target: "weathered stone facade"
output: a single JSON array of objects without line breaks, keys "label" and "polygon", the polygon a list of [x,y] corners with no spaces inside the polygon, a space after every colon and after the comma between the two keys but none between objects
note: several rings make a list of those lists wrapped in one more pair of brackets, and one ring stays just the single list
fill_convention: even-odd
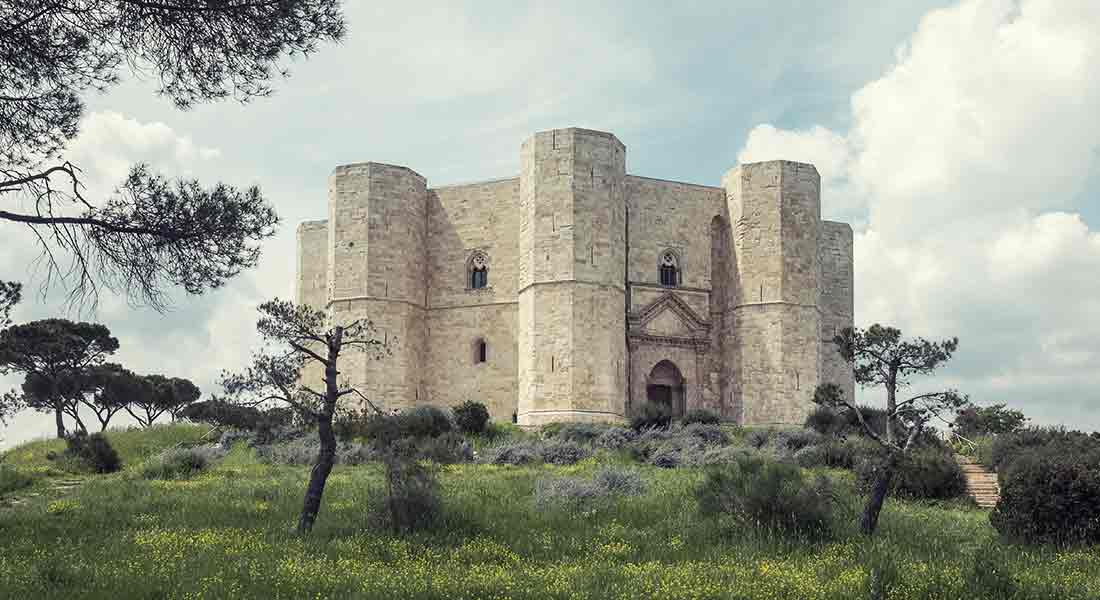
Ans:
[{"label": "weathered stone facade", "polygon": [[393,354],[375,362],[350,354],[340,372],[376,404],[392,408],[423,404],[450,406],[471,398],[486,403],[495,419],[534,425],[557,420],[620,421],[646,399],[668,403],[677,414],[698,407],[711,409],[731,421],[753,424],[802,422],[817,383],[836,382],[850,394],[855,390],[852,371],[826,340],[853,321],[852,229],[846,224],[820,220],[820,178],[813,165],[784,161],[740,165],[726,173],[720,188],[626,175],[624,146],[614,135],[579,128],[539,132],[522,144],[520,177],[429,189],[424,178],[404,167],[369,162],[337,167],[329,181],[328,221],[305,222],[298,227],[297,301],[331,311],[336,320],[371,319]]}]

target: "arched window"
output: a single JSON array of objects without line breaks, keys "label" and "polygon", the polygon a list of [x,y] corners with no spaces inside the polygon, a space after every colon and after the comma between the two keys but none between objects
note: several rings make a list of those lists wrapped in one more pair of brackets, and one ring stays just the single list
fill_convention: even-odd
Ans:
[{"label": "arched window", "polygon": [[473,351],[473,358],[475,364],[483,363],[487,362],[487,342],[482,338],[480,338],[475,341]]},{"label": "arched window", "polygon": [[667,287],[675,287],[679,285],[680,279],[679,260],[675,253],[671,250],[667,250],[661,254],[659,265],[659,280],[661,285]]},{"label": "arched window", "polygon": [[475,251],[471,256],[468,262],[468,287],[471,289],[481,289],[488,287],[488,258],[486,254],[480,251]]}]

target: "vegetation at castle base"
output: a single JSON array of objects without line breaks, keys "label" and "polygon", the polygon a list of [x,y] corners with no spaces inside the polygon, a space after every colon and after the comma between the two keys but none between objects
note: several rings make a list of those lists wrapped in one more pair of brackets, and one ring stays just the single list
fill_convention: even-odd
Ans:
[{"label": "vegetation at castle base", "polygon": [[[0,508],[0,598],[437,598],[448,597],[551,598],[922,598],[1042,598],[1091,599],[1100,596],[1100,551],[1094,548],[1024,547],[1002,542],[984,512],[963,504],[897,500],[885,506],[875,538],[861,537],[847,512],[856,508],[851,475],[823,467],[804,472],[807,479],[829,477],[839,504],[827,534],[816,541],[757,526],[734,514],[704,514],[696,497],[712,467],[665,468],[632,462],[628,452],[601,449],[574,465],[501,466],[471,463],[435,466],[438,508],[431,522],[397,533],[378,517],[386,495],[385,467],[376,462],[353,466],[337,465],[329,478],[321,515],[309,537],[293,533],[310,468],[258,462],[255,451],[239,440],[225,458],[211,458],[205,468],[146,479],[142,470],[159,458],[180,465],[163,451],[181,441],[196,441],[208,427],[176,425],[106,433],[123,458],[123,472],[88,477],[82,486],[62,496],[48,493],[15,508]],[[37,442],[6,453],[3,463],[31,467],[52,442]],[[758,456],[778,457],[787,437],[773,431]],[[745,435],[730,441],[745,449]]]}]

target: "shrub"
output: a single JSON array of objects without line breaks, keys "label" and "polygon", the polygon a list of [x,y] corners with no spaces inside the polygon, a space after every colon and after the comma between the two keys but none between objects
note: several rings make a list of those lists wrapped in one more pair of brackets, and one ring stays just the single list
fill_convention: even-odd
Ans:
[{"label": "shrub", "polygon": [[814,468],[827,466],[826,459],[826,448],[822,445],[808,445],[794,452],[793,459],[800,467],[807,468]]},{"label": "shrub", "polygon": [[671,422],[671,413],[669,408],[665,405],[647,401],[639,406],[631,420],[631,427],[636,431],[640,431],[647,428],[652,428],[656,427],[661,428],[667,427]]},{"label": "shrub", "polygon": [[274,408],[263,411],[253,407],[239,405],[215,399],[190,404],[181,411],[181,416],[193,422],[201,422],[217,426],[253,431],[294,425],[295,414],[290,408]]},{"label": "shrub", "polygon": [[1094,457],[1066,454],[1056,447],[1047,447],[1017,457],[1000,472],[1000,499],[990,518],[992,525],[1006,538],[1031,543],[1077,544],[1100,544],[1100,461]]},{"label": "shrub", "polygon": [[408,532],[428,528],[437,523],[441,517],[441,504],[436,476],[434,468],[422,466],[418,461],[390,454],[385,461],[386,493],[377,516],[387,527],[395,532]]},{"label": "shrub", "polygon": [[728,464],[733,463],[753,455],[754,451],[748,448],[733,446],[725,446],[721,447],[704,447],[698,451],[694,451],[687,453],[687,457],[686,464],[697,466]]},{"label": "shrub", "polygon": [[148,459],[142,466],[142,476],[146,479],[168,479],[185,478],[206,469],[213,460],[222,456],[222,451],[217,445],[186,448],[169,448]]},{"label": "shrub", "polygon": [[769,429],[757,429],[749,432],[746,439],[749,445],[754,448],[759,449],[763,448],[769,441],[773,432]]},{"label": "shrub", "polygon": [[469,434],[480,434],[484,432],[491,416],[485,404],[468,400],[452,408],[455,420],[455,424],[461,432]]},{"label": "shrub", "polygon": [[369,436],[371,423],[376,414],[372,411],[350,407],[338,407],[333,419],[332,425],[334,434],[339,440],[348,441],[358,438],[365,438]]},{"label": "shrub", "polygon": [[829,440],[824,443],[819,445],[823,453],[824,465],[831,468],[852,469],[856,461],[856,453],[853,446],[846,442],[835,440]]},{"label": "shrub", "polygon": [[[885,435],[887,420],[887,411],[883,408],[860,405],[858,409],[863,418],[874,432],[879,435]],[[840,414],[845,419],[845,428],[846,432],[854,433],[859,436],[866,436],[866,432],[859,422],[859,417],[854,410],[849,409]]]},{"label": "shrub", "polygon": [[807,417],[804,423],[804,427],[823,435],[834,435],[843,433],[847,425],[847,421],[844,416],[830,408],[822,406],[816,406]]},{"label": "shrub", "polygon": [[223,432],[219,438],[218,444],[223,450],[228,452],[237,442],[244,441],[253,446],[254,438],[253,433],[243,430],[233,429]]},{"label": "shrub", "polygon": [[544,462],[560,465],[567,465],[574,464],[590,456],[591,452],[590,450],[574,442],[559,440],[552,440],[542,444],[539,450],[539,455]]},{"label": "shrub", "polygon": [[509,440],[486,448],[480,458],[480,462],[501,465],[524,465],[533,463],[538,461],[540,457],[536,443],[531,441],[515,441]]},{"label": "shrub", "polygon": [[591,443],[607,430],[609,429],[609,425],[590,423],[552,423],[542,428],[542,433],[544,437],[584,444]]},{"label": "shrub", "polygon": [[999,435],[994,438],[991,450],[991,461],[995,469],[999,471],[1021,455],[1033,453],[1036,449],[1045,448],[1068,455],[1087,455],[1100,452],[1100,439],[1078,431],[1068,431],[1058,428],[1029,428],[1014,433]]},{"label": "shrub", "polygon": [[822,436],[814,430],[806,429],[798,429],[800,430],[780,431],[775,434],[773,441],[777,448],[795,452],[803,448],[819,442]]},{"label": "shrub", "polygon": [[593,476],[594,483],[600,488],[611,494],[627,496],[638,496],[645,493],[645,484],[638,470],[612,465],[606,465],[599,468]]},{"label": "shrub", "polygon": [[728,436],[719,425],[713,424],[693,423],[686,426],[681,430],[682,434],[693,436],[708,444],[717,444],[721,445],[728,444],[730,440]]},{"label": "shrub", "polygon": [[975,446],[972,453],[974,460],[989,470],[993,470],[994,466],[992,456],[992,451],[994,439],[990,436],[982,436],[974,440]]},{"label": "shrub", "polygon": [[612,450],[617,450],[627,445],[637,437],[637,433],[634,430],[621,427],[613,427],[604,430],[592,443],[597,447]]},{"label": "shrub", "polygon": [[[262,463],[299,466],[312,465],[316,460],[319,453],[320,445],[319,438],[312,436],[307,436],[285,442],[256,446],[256,457]],[[337,464],[357,465],[377,459],[379,453],[377,449],[369,445],[351,442],[338,442],[336,452],[335,460]]]},{"label": "shrub", "polygon": [[399,427],[404,437],[437,437],[452,430],[453,426],[451,419],[444,410],[434,406],[423,405],[411,408],[401,412],[398,416]]},{"label": "shrub", "polygon": [[707,409],[698,408],[688,411],[680,420],[682,424],[687,425],[695,423],[713,425],[718,425],[721,421],[720,417],[715,413]]},{"label": "shrub", "polygon": [[563,505],[575,509],[585,508],[597,500],[613,496],[636,496],[644,493],[645,485],[640,475],[635,471],[618,467],[607,466],[597,471],[591,480],[573,477],[543,478],[536,481],[534,493],[535,505],[540,508],[556,505]]},{"label": "shrub", "polygon": [[[966,488],[965,478],[961,468],[952,456],[937,449],[922,448],[911,451],[900,460],[891,484],[891,490],[896,496],[914,499],[951,499],[964,495]],[[861,492],[867,492],[871,486],[878,468],[882,465],[882,458],[863,458],[857,464],[855,470],[857,485]]]},{"label": "shrub", "polygon": [[34,478],[9,465],[0,464],[0,495],[1,495],[27,487],[33,484]]},{"label": "shrub", "polygon": [[74,459],[84,467],[96,473],[109,473],[118,471],[121,467],[121,461],[118,455],[103,433],[96,433],[89,435],[79,432],[67,437],[65,454],[67,458]]},{"label": "shrub", "polygon": [[471,461],[473,457],[472,448],[463,436],[456,432],[450,432],[436,437],[427,437],[417,440],[415,444],[415,454],[417,459],[428,460],[441,464],[451,464]]},{"label": "shrub", "polygon": [[747,457],[734,463],[709,469],[704,480],[694,492],[703,515],[729,515],[746,525],[757,525],[773,531],[813,538],[825,537],[830,533],[831,511],[834,496],[831,485],[826,477],[820,475],[810,482],[797,466],[751,457]]}]

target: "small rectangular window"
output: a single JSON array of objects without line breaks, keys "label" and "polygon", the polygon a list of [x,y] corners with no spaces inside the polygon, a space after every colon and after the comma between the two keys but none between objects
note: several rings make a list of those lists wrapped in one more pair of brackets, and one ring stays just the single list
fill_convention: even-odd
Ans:
[{"label": "small rectangular window", "polygon": [[478,358],[477,362],[481,363],[485,363],[487,360],[487,345],[485,341],[480,341],[478,345]]}]

